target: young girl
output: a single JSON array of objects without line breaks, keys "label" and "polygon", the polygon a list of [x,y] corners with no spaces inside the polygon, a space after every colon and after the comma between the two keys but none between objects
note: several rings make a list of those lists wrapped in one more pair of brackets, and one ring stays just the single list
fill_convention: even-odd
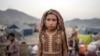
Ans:
[{"label": "young girl", "polygon": [[39,47],[37,56],[67,56],[68,55],[68,51],[66,50],[68,50],[67,41],[65,33],[64,22],[63,24],[63,19],[59,12],[55,10],[51,9],[49,10],[45,13],[44,14],[42,18],[41,24],[41,28],[39,36]]}]

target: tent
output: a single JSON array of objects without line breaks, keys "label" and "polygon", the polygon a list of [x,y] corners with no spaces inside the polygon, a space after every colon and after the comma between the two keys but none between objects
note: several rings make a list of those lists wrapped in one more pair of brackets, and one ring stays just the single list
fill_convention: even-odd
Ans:
[{"label": "tent", "polygon": [[11,29],[18,32],[22,33],[24,36],[31,35],[33,34],[33,31],[31,27],[27,25],[15,24],[12,25],[8,27],[7,28],[7,29]]},{"label": "tent", "polygon": [[100,29],[98,28],[93,28],[89,29],[92,30],[90,32],[94,34],[98,34],[100,31]]}]

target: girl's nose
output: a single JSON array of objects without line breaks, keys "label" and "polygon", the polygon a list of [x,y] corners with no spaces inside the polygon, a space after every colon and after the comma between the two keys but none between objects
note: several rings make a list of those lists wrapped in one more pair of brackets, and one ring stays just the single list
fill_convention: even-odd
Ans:
[{"label": "girl's nose", "polygon": [[54,22],[50,21],[50,25]]}]

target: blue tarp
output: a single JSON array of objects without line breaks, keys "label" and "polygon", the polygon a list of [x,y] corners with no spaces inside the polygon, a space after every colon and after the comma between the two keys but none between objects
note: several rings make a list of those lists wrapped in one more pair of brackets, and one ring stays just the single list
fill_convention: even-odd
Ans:
[{"label": "blue tarp", "polygon": [[100,28],[81,28],[79,31],[79,33],[84,34],[96,34],[100,32]]},{"label": "blue tarp", "polygon": [[98,28],[91,28],[90,31],[91,33],[96,34],[100,32],[100,29]]},{"label": "blue tarp", "polygon": [[33,31],[31,27],[27,25],[14,24],[6,28],[11,29],[18,29],[22,31],[24,36],[31,35],[33,34]]}]

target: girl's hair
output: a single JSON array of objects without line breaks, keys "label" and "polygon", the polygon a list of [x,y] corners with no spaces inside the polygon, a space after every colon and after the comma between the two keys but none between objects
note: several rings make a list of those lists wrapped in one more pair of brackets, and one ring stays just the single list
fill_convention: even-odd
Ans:
[{"label": "girl's hair", "polygon": [[59,12],[57,10],[51,9],[47,11],[43,14],[40,27],[41,27],[39,37],[40,38],[43,31],[44,33],[45,29],[46,31],[45,22],[47,15],[52,14],[56,16],[57,18],[57,31],[60,31],[64,33],[64,35],[66,42],[66,46],[67,44],[67,42],[65,30],[63,19]]}]

